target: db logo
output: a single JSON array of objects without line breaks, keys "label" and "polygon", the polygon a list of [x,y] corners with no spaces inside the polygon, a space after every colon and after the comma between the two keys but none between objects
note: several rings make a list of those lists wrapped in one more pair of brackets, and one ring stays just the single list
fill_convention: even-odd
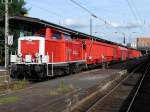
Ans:
[{"label": "db logo", "polygon": [[78,51],[73,51],[74,56],[75,55],[78,55],[79,54]]}]

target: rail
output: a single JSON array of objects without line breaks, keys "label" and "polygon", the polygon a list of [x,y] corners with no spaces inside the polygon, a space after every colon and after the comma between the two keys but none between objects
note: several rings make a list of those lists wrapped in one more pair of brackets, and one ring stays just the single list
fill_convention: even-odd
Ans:
[{"label": "rail", "polygon": [[75,100],[76,98],[76,103],[78,101],[76,95],[79,91],[83,91],[81,90],[83,89],[79,88],[77,89],[65,94],[64,96],[60,97],[57,98],[59,99],[55,99],[49,102],[43,104],[36,108],[34,108],[30,111],[33,112],[35,112],[42,108],[44,108],[48,106],[54,106],[56,103],[62,101],[60,100],[64,100],[65,104],[66,102],[66,107],[65,111],[61,111],[64,112],[71,112],[70,109],[71,111],[72,100],[71,96],[74,96]]},{"label": "rail", "polygon": [[129,112],[134,102],[139,91],[142,85],[146,75],[150,69],[150,63],[149,63],[141,79],[139,84],[133,97],[128,107],[126,112]]},{"label": "rail", "polygon": [[95,106],[99,104],[99,103],[103,103],[101,102],[103,101],[109,96],[122,84],[131,76],[132,76],[132,74],[138,70],[143,64],[141,64],[141,65],[136,67],[132,72],[121,81],[113,88],[105,95],[104,96],[99,98],[99,99],[94,102],[95,103],[91,105],[86,111],[87,112],[91,112]]}]

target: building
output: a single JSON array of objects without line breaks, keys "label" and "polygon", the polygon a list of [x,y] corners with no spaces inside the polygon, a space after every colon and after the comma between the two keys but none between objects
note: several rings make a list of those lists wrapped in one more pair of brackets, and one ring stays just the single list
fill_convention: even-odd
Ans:
[{"label": "building", "polygon": [[137,38],[136,42],[137,40],[137,49],[140,49],[138,50],[149,52],[150,50],[150,37],[139,37],[141,38]]}]

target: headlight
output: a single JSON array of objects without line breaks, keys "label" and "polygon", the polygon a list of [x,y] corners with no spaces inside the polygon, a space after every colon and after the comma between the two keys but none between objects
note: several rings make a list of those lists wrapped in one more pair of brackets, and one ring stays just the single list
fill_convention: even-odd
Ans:
[{"label": "headlight", "polygon": [[39,57],[39,53],[35,53],[35,57],[38,58]]},{"label": "headlight", "polygon": [[18,57],[21,58],[22,56],[21,52],[19,55],[18,53]]}]

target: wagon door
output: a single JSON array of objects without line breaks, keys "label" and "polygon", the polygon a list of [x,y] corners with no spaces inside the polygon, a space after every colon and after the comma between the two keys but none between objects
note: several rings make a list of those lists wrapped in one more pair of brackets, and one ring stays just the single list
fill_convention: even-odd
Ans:
[{"label": "wagon door", "polygon": [[71,50],[70,45],[71,37],[69,35],[65,34],[64,35],[65,44],[66,46],[65,47],[66,51],[65,49],[66,55],[66,61],[71,61]]},{"label": "wagon door", "polygon": [[82,49],[82,45],[78,42],[72,40],[70,36],[65,34],[64,37],[66,44],[66,51],[67,61],[75,61],[80,60],[80,54],[81,54],[80,50]]}]

